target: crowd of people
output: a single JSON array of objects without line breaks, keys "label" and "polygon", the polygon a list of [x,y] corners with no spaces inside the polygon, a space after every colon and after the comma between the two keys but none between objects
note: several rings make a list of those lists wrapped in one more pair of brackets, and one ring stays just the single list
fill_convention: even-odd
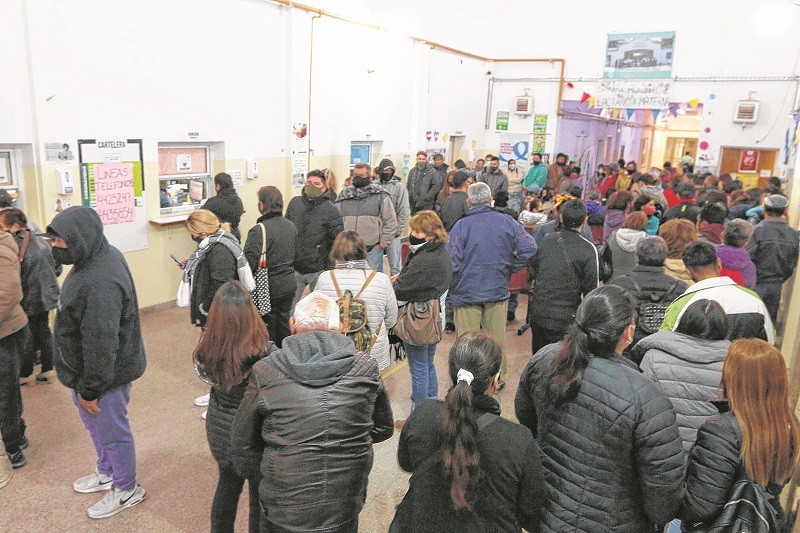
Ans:
[{"label": "crowd of people", "polygon": [[[219,476],[211,511],[211,532],[231,532],[244,482],[248,483],[250,532],[357,532],[373,458],[372,446],[400,430],[398,464],[412,475],[389,532],[454,531],[704,531],[722,515],[734,487],[749,481],[778,522],[783,515],[778,499],[800,456],[800,424],[789,403],[787,367],[775,344],[782,285],[796,270],[800,240],[785,218],[789,202],[775,178],[763,189],[746,190],[731,176],[695,175],[688,158],[677,171],[668,164],[639,173],[635,161],[600,165],[591,177],[559,153],[549,165],[536,153],[527,172],[490,154],[469,166],[459,159],[450,170],[443,157],[420,151],[404,185],[391,160],[356,165],[339,193],[331,170],[312,170],[301,193],[287,204],[277,187],[264,186],[257,193],[258,220],[244,235],[238,228],[245,208],[226,173],[214,177],[216,195],[187,217],[186,229],[198,248],[178,266],[182,269],[177,299],[201,334],[193,357],[197,373],[211,389],[194,403],[209,406],[203,417]],[[87,512],[91,518],[108,518],[142,501],[147,493],[137,481],[135,451],[127,413],[132,382],[144,373],[146,365],[134,281],[122,254],[107,242],[97,212],[84,206],[65,209],[42,232],[18,209],[0,203],[0,429],[8,460],[0,469],[0,488],[28,461],[20,387],[59,381],[73,390],[73,400],[98,454],[94,471],[73,483],[77,493],[105,492]],[[519,379],[514,405],[518,424],[502,418],[496,397],[509,381],[506,325],[515,319],[521,293],[529,295],[525,324],[531,328],[531,356]],[[381,376],[400,346],[408,362],[411,387],[409,418],[395,419]],[[456,335],[447,361],[451,387],[441,400],[434,360],[444,333]],[[521,292],[508,290],[513,274],[526,270],[529,283]],[[73,265],[60,290],[57,281],[62,265]],[[46,319],[58,301],[54,337]],[[42,373],[33,373],[38,353]]]}]

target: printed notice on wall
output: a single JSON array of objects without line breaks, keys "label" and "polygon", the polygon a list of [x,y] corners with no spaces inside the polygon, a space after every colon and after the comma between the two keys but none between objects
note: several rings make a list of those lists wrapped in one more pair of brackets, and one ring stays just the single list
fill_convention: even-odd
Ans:
[{"label": "printed notice on wall", "polygon": [[96,209],[104,225],[111,225],[131,222],[135,220],[134,211],[135,207],[133,177],[133,165],[129,163],[93,165]]}]

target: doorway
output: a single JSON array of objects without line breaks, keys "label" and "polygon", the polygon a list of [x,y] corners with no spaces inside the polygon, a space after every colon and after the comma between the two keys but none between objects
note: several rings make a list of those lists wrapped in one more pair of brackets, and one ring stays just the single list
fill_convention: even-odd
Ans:
[{"label": "doorway", "polygon": [[452,167],[454,162],[459,159],[465,160],[467,157],[462,157],[461,152],[465,138],[463,135],[453,135],[449,137],[448,146],[448,150],[446,156],[447,157],[446,162],[449,167]]},{"label": "doorway", "polygon": [[680,159],[688,152],[694,160],[697,153],[698,139],[696,138],[682,137],[668,137],[666,142],[665,153],[665,161],[669,161],[674,168],[680,168]]}]

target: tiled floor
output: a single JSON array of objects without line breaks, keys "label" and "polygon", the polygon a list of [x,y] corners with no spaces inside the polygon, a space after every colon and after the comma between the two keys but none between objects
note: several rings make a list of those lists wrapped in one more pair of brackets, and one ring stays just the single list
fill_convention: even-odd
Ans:
[{"label": "tiled floor", "polygon": [[[98,531],[131,532],[208,532],[210,507],[217,478],[216,464],[209,452],[200,408],[193,406],[192,400],[208,390],[196,376],[190,358],[199,333],[190,325],[186,309],[168,308],[143,313],[142,320],[149,365],[145,375],[134,383],[130,413],[138,454],[139,480],[147,491],[147,499],[141,504],[109,519],[94,521],[86,517],[85,510],[102,496],[77,494],[71,489],[72,481],[94,469],[94,453],[87,433],[82,426],[68,389],[58,384],[23,387],[24,413],[31,445],[28,451],[29,465],[17,471],[9,487],[0,492],[0,532],[71,532]],[[385,532],[407,487],[408,476],[399,469],[396,460],[397,434],[391,439],[375,446],[375,460],[368,489],[367,502],[360,516],[361,532]],[[520,372],[530,356],[530,332],[517,337],[518,320],[507,327],[507,344],[509,351],[509,376],[506,389],[499,393],[504,416],[513,420],[513,401]],[[384,374],[396,418],[406,418],[410,407],[410,377],[405,363],[394,363]],[[437,352],[441,397],[448,389],[447,355],[455,336],[446,335]],[[241,502],[236,531],[247,531],[246,490]],[[518,317],[524,316],[526,298],[522,297]]]}]

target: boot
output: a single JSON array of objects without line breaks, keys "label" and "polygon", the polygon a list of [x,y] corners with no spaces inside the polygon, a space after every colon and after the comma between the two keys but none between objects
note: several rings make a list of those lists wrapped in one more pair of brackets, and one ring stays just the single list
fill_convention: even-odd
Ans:
[{"label": "boot", "polygon": [[0,489],[1,489],[8,485],[13,475],[13,469],[10,461],[6,453],[4,444],[0,435]]},{"label": "boot", "polygon": [[20,386],[28,385],[30,387],[34,387],[37,383],[37,381],[35,373],[29,376],[25,377],[20,377],[19,380]]},{"label": "boot", "polygon": [[56,383],[58,382],[57,375],[55,370],[48,370],[50,371],[43,372],[36,377],[36,382],[42,382],[50,384]]}]

